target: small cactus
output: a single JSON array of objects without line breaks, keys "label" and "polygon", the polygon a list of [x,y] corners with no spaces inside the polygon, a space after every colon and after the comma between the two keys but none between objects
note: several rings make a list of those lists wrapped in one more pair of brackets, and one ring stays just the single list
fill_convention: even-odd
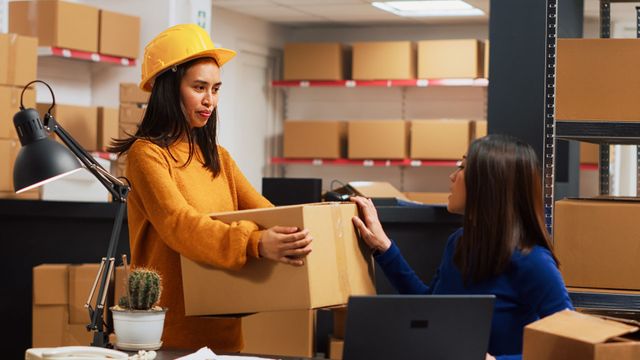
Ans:
[{"label": "small cactus", "polygon": [[161,277],[156,271],[143,267],[132,270],[128,277],[127,286],[128,295],[121,298],[118,305],[121,307],[136,310],[149,310],[153,308],[160,298],[161,292]]}]

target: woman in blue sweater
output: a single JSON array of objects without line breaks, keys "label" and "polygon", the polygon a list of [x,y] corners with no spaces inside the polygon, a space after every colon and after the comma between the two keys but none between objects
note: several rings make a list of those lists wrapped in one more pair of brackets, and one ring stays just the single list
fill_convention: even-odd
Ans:
[{"label": "woman in blue sweater", "polygon": [[437,272],[429,285],[422,282],[403,258],[398,248],[385,234],[372,201],[362,197],[353,197],[360,210],[361,217],[354,217],[353,221],[368,245],[376,251],[375,259],[396,289],[403,294],[494,294],[496,298],[487,359],[521,359],[524,326],[532,322],[561,310],[573,308],[558,267],[558,262],[552,250],[544,221],[539,164],[535,152],[529,145],[508,136],[490,135],[474,141],[454,172],[450,175],[451,185],[447,208],[449,212],[464,215],[463,227],[450,236]]}]

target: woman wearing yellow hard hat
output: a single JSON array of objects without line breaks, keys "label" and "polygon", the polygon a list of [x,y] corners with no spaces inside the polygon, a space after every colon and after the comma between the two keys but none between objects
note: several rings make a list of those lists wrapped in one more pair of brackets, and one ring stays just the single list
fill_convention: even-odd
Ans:
[{"label": "woman wearing yellow hard hat", "polygon": [[163,293],[160,306],[168,307],[163,336],[164,347],[173,348],[196,348],[208,346],[217,351],[232,352],[242,350],[240,319],[216,319],[185,316],[180,265],[180,254],[201,263],[228,269],[240,269],[249,257],[264,258],[293,265],[303,265],[303,259],[311,250],[311,238],[307,230],[288,227],[275,227],[262,231],[251,221],[241,221],[228,225],[208,217],[208,213],[274,206],[251,186],[227,151],[216,142],[218,92],[221,86],[220,67],[236,55],[234,51],[215,47],[206,31],[193,23],[173,26],[159,34],[145,47],[140,88],[151,92],[147,109],[137,131],[127,138],[115,140],[109,150],[127,156],[126,174],[132,188],[128,201],[128,218],[132,266],[148,266],[157,269],[163,275]]}]

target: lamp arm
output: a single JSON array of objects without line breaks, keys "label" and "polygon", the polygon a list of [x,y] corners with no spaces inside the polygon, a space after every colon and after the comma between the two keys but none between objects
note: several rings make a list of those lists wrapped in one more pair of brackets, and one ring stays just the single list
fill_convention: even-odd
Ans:
[{"label": "lamp arm", "polygon": [[[82,163],[91,174],[112,194],[114,201],[118,202],[118,207],[109,243],[106,257],[102,258],[100,268],[97,274],[85,305],[88,311],[91,322],[87,326],[87,330],[94,332],[91,345],[99,347],[109,347],[109,337],[110,327],[104,323],[103,314],[110,280],[115,269],[115,257],[120,233],[126,207],[126,200],[130,187],[122,181],[112,175],[103,167],[57,122],[53,116],[47,113],[44,118],[44,126],[57,135],[62,141]],[[91,303],[99,282],[99,287],[94,310]]]},{"label": "lamp arm", "polygon": [[112,175],[97,162],[64,128],[57,122],[53,116],[48,113],[44,117],[44,124],[49,130],[57,135],[62,141],[82,163],[88,171],[92,173],[111,194],[115,200],[126,202],[126,197],[130,187],[122,181]]}]

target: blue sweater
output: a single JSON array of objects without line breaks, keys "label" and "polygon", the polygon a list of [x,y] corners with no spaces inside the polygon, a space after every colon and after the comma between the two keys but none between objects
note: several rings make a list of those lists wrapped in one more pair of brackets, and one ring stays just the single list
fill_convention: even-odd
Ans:
[{"label": "blue sweater", "polygon": [[502,274],[489,280],[465,286],[462,276],[453,261],[456,243],[462,234],[462,227],[449,237],[441,263],[429,286],[422,282],[404,259],[395,243],[385,252],[375,257],[377,262],[398,292],[404,294],[492,294],[496,296],[488,352],[500,360],[510,360],[521,359],[524,326],[540,318],[568,308],[573,308],[561,275],[551,253],[545,248],[536,245],[526,256],[517,250],[513,255],[511,264],[508,270]]}]

